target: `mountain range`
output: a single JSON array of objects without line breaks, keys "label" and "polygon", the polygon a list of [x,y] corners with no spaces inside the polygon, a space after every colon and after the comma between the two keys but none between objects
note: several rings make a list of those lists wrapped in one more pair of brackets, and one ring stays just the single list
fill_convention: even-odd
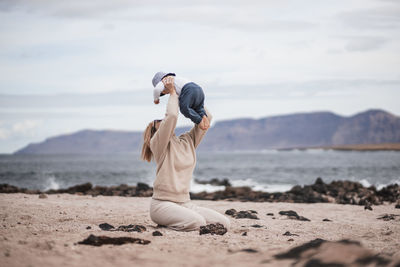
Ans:
[{"label": "mountain range", "polygon": [[[222,121],[218,121],[208,131],[198,150],[217,151],[234,151],[320,147],[361,144],[400,143],[400,118],[383,110],[372,109],[348,117],[340,116],[331,112],[322,112],[300,113],[255,119],[247,118]],[[110,130],[83,130],[72,134],[62,135],[49,138],[40,143],[32,143],[14,153],[18,154],[48,154],[127,153],[140,151],[142,140],[142,132],[137,132]],[[190,129],[189,127],[175,129],[178,135]]]}]

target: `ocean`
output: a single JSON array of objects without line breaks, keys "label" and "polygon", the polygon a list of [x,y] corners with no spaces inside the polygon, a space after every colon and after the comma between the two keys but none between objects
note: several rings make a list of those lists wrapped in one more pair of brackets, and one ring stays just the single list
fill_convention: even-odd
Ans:
[{"label": "ocean", "polygon": [[[389,184],[400,183],[400,151],[376,151],[372,152],[319,150],[298,150],[284,151],[268,150],[260,152],[197,152],[197,164],[194,174],[194,179],[203,180],[209,180],[213,178],[224,179],[229,179],[233,186],[249,186],[254,190],[259,190],[269,192],[281,192],[289,190],[295,185],[313,184],[317,177],[321,177],[326,183],[335,180],[347,180],[360,182],[365,186],[375,185],[378,189]],[[64,188],[87,182],[97,185],[109,186],[122,184],[135,185],[139,182],[147,183],[152,186],[155,176],[155,164],[141,161],[140,154],[89,155],[0,155],[0,183],[6,183],[20,187],[43,190]],[[199,184],[193,181],[191,188],[192,192],[224,190],[224,186],[216,186]]]}]

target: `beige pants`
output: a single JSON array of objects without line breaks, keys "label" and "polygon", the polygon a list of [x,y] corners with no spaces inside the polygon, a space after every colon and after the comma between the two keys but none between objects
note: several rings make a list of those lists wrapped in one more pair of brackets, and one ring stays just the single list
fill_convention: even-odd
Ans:
[{"label": "beige pants", "polygon": [[221,223],[229,230],[230,222],[227,217],[211,209],[197,206],[192,203],[191,201],[183,203],[175,203],[175,202],[151,199],[150,210],[150,216],[152,221],[160,225],[166,226],[175,230],[187,231],[198,230],[202,226],[213,223]]}]

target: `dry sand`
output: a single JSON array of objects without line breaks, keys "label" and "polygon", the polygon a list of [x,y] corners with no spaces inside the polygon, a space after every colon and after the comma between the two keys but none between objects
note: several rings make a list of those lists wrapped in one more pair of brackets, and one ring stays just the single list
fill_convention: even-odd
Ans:
[{"label": "dry sand", "polygon": [[[393,204],[373,206],[373,211],[366,210],[361,206],[330,204],[316,204],[266,203],[215,201],[194,201],[197,205],[212,208],[222,213],[231,208],[238,210],[257,210],[260,220],[230,218],[231,229],[224,236],[208,235],[199,235],[199,231],[187,232],[179,232],[164,228],[156,229],[149,216],[149,208],[150,198],[111,197],[101,196],[95,197],[64,194],[48,196],[42,200],[38,195],[19,194],[0,194],[0,251],[0,266],[164,266],[290,266],[291,260],[278,261],[274,259],[273,255],[316,238],[331,240],[350,239],[360,241],[363,246],[383,255],[400,257],[400,220],[384,221],[376,218],[385,213],[400,214],[400,210],[394,208]],[[75,244],[90,235],[125,236],[142,238],[151,241],[149,245],[129,244],[120,246],[106,245],[99,247]],[[97,225],[105,222],[117,226],[121,225],[136,224],[144,225],[147,229],[145,233],[129,232],[114,232],[102,231]],[[311,222],[292,220],[277,213],[283,210],[295,210],[299,215],[309,218]],[[248,248],[255,249],[256,253],[243,252],[239,250]],[[154,230],[162,232],[163,236],[151,236]],[[300,236],[283,236],[287,230]],[[262,229],[250,226],[255,224],[263,225]],[[324,217],[333,222],[323,222]],[[272,212],[276,216],[266,216]],[[246,231],[248,236],[241,236]]]}]

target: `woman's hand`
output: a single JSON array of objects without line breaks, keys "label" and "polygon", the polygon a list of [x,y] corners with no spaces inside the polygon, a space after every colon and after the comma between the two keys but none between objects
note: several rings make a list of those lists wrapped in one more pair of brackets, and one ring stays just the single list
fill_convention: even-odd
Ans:
[{"label": "woman's hand", "polygon": [[176,90],[174,84],[174,77],[172,76],[168,76],[166,77],[162,80],[162,81],[164,85],[164,87],[168,90],[171,95],[174,94],[176,94]]}]

